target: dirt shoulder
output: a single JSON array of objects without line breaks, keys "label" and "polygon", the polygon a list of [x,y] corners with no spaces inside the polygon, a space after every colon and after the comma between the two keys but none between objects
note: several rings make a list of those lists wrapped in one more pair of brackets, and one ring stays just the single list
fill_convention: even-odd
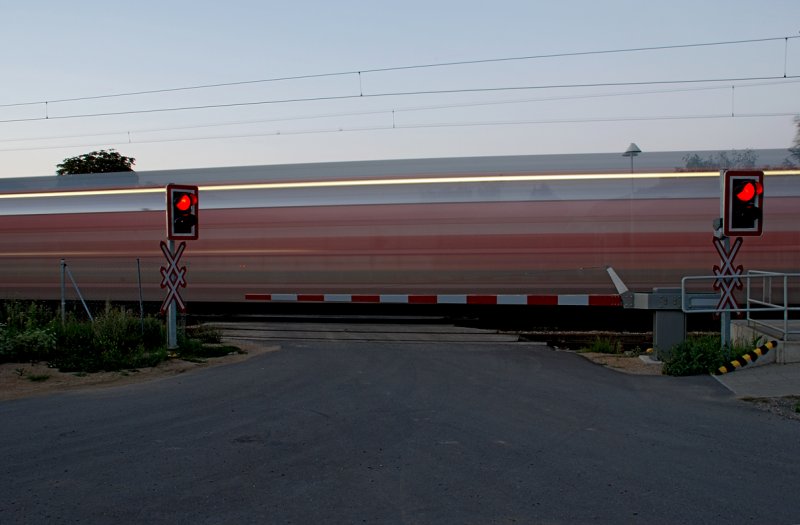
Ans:
[{"label": "dirt shoulder", "polygon": [[623,373],[638,375],[662,375],[662,363],[648,363],[636,356],[628,356],[616,354],[611,354],[591,352],[576,352],[581,356],[593,362]]},{"label": "dirt shoulder", "polygon": [[225,356],[203,360],[199,362],[173,358],[163,362],[156,367],[86,374],[70,372],[62,372],[43,363],[8,363],[0,365],[0,401],[23,398],[79,389],[96,388],[103,388],[143,382],[182,374],[193,370],[239,362],[261,354],[279,350],[279,346],[268,346],[237,340],[228,343],[241,349],[242,353],[236,353]]}]

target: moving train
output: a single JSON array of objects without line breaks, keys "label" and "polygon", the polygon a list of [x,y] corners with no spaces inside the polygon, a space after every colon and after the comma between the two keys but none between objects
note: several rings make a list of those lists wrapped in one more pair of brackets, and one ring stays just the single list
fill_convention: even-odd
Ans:
[{"label": "moving train", "polygon": [[[163,298],[161,267],[167,265],[159,243],[166,238],[165,188],[168,183],[199,185],[199,240],[189,241],[179,264],[186,267],[186,287],[180,292],[186,302],[243,302],[253,294],[612,294],[617,292],[605,268],[612,267],[632,291],[680,286],[681,276],[710,274],[720,259],[712,244],[712,220],[720,215],[720,174],[676,172],[674,163],[657,167],[642,165],[632,174],[621,157],[576,155],[461,158],[324,163],[0,179],[0,298],[57,299],[61,296],[61,262],[62,258],[86,300],[138,301],[140,286],[145,301],[160,302]],[[800,272],[800,170],[766,171],[763,236],[746,238],[735,262],[748,269]],[[77,297],[68,280],[67,299]]]}]

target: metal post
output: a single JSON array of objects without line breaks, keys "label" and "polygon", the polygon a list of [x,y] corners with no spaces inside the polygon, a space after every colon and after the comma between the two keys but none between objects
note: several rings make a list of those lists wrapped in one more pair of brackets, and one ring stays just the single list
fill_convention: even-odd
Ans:
[{"label": "metal post", "polygon": [[144,335],[144,314],[143,299],[142,290],[141,273],[140,258],[137,257],[137,278],[139,295],[140,317],[140,323],[142,335]]},{"label": "metal post", "polygon": [[66,324],[65,323],[66,310],[65,307],[65,270],[66,266],[65,259],[62,258],[60,262],[61,271],[60,272],[61,298],[61,315],[62,325]]},{"label": "metal post", "polygon": [[[720,314],[721,322],[721,345],[723,350],[731,348],[731,314],[729,310],[725,310]],[[722,242],[726,252],[730,252],[730,239],[727,237],[723,237]],[[720,263],[724,265],[724,262]],[[733,277],[729,278],[733,280]]]},{"label": "metal post", "polygon": [[[168,349],[171,350],[178,348],[177,339],[177,311],[175,301],[173,298],[168,307],[168,313],[167,317],[168,327]],[[168,246],[171,256],[174,257],[175,253],[175,244],[174,240],[168,240]]]},{"label": "metal post", "polygon": [[[731,316],[730,311],[725,310],[720,314],[721,324],[721,345],[723,352],[730,348],[731,340]],[[725,177],[725,170],[720,170],[720,216],[721,218],[720,224],[723,228],[720,232],[720,239],[722,242],[726,253],[730,253],[730,238],[722,234],[725,225],[721,223],[724,219]],[[721,261],[721,267],[724,267],[724,261]],[[721,295],[725,291],[720,291]]]}]

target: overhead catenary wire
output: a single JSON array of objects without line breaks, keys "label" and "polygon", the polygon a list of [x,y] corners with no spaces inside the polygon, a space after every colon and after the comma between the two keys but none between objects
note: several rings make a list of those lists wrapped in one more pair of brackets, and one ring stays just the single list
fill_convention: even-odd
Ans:
[{"label": "overhead catenary wire", "polygon": [[483,121],[426,123],[401,125],[393,122],[382,125],[325,128],[319,128],[300,130],[273,130],[266,132],[170,138],[147,140],[133,139],[129,133],[123,141],[112,141],[75,144],[60,146],[37,146],[0,149],[0,152],[31,151],[67,148],[105,146],[123,144],[144,144],[186,142],[209,140],[222,140],[247,138],[346,133],[375,131],[475,127],[537,125],[626,122],[681,120],[716,120],[723,119],[794,117],[798,112],[770,112],[772,113],[707,114],[661,115],[618,117],[571,118],[559,119]]},{"label": "overhead catenary wire", "polygon": [[[788,56],[788,39],[798,39],[800,36],[785,36],[783,37],[773,37],[699,43],[680,44],[569,52],[483,59],[478,59],[374,68],[364,68],[356,70],[277,77],[262,79],[214,83],[116,93],[24,102],[0,104],[0,108],[5,107],[25,106],[52,103],[72,102],[165,93],[226,87],[297,80],[316,79],[330,77],[358,75],[360,81],[362,74],[457,66],[557,58],[655,51],[759,43],[784,40],[786,48],[785,56]],[[788,78],[784,70],[784,77]]]},{"label": "overhead catenary wire", "polygon": [[[726,90],[730,87],[725,85],[718,86],[697,86],[663,89],[628,91],[618,91],[607,93],[599,93],[531,98],[521,98],[472,102],[420,105],[361,111],[323,113],[262,119],[255,119],[154,128],[117,130],[65,135],[34,137],[20,137],[0,139],[0,143],[57,140],[76,138],[97,137],[105,135],[142,134],[218,127],[222,127],[322,119],[379,115],[392,113],[394,123],[395,114],[451,109],[563,101],[618,97],[666,94],[696,92],[701,91]],[[780,85],[800,82],[800,79],[781,79],[776,81],[742,84],[739,88],[748,88]]]},{"label": "overhead catenary wire", "polygon": [[[570,95],[524,99],[441,104],[316,115],[296,116],[225,123],[218,123],[171,127],[158,129],[87,133],[69,136],[7,139],[0,142],[21,142],[124,135],[126,144],[218,139],[262,136],[379,130],[388,129],[382,125],[361,127],[338,126],[334,129],[278,130],[271,132],[144,140],[136,136],[156,132],[261,123],[386,114],[391,114],[391,129],[410,129],[432,127],[499,126],[503,125],[577,123],[582,122],[618,122],[640,120],[669,120],[759,116],[766,118],[798,114],[798,111],[750,114],[734,114],[734,88],[796,83],[800,75],[787,75],[788,41],[800,36],[780,37],[730,41],[546,54],[389,67],[222,83],[60,99],[16,104],[0,104],[0,108],[17,106],[43,104],[45,112],[44,116],[0,120],[0,123],[29,122],[48,120],[62,120],[232,108],[253,106],[350,100],[357,99],[448,95],[470,93],[495,93],[558,89],[586,89],[647,86],[673,86],[668,89]],[[399,91],[365,92],[362,83],[362,74],[428,68],[473,65],[477,64],[617,53],[641,52],[709,46],[748,44],[784,40],[784,69],[782,75],[648,80],[638,81],[549,84]],[[711,115],[691,114],[687,115],[626,117],[622,116],[570,119],[463,122],[450,122],[411,124],[398,123],[395,118],[398,113],[406,112],[558,100],[573,100],[584,98],[723,89],[731,88],[731,110],[729,115]],[[323,96],[257,100],[167,107],[137,108],[121,111],[88,112],[59,115],[53,112],[52,104],[147,94],[152,94],[279,81],[322,78],[358,74],[357,93]],[[0,151],[16,151],[78,146],[73,145],[0,149]],[[91,145],[102,145],[108,142],[96,142]]]},{"label": "overhead catenary wire", "polygon": [[31,117],[0,120],[0,123],[10,123],[89,118],[188,111],[231,108],[264,105],[333,101],[357,99],[431,95],[442,95],[554,89],[596,88],[605,87],[630,87],[652,85],[667,85],[761,81],[784,79],[799,79],[800,75],[786,76],[763,76],[693,79],[642,81],[563,84],[550,84],[519,86],[422,90],[352,94],[263,100],[238,102],[155,108],[63,115],[47,115],[40,117]]}]

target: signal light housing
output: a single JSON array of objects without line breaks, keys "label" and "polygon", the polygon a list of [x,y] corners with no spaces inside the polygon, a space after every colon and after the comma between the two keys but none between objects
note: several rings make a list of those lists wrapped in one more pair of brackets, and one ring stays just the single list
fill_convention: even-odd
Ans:
[{"label": "signal light housing", "polygon": [[742,171],[726,170],[724,174],[723,212],[723,231],[726,236],[762,236],[763,222],[763,202],[764,196],[763,171]]},{"label": "signal light housing", "polygon": [[199,224],[199,194],[197,186],[180,185],[170,184],[167,188],[167,237],[171,240],[198,240]]}]

